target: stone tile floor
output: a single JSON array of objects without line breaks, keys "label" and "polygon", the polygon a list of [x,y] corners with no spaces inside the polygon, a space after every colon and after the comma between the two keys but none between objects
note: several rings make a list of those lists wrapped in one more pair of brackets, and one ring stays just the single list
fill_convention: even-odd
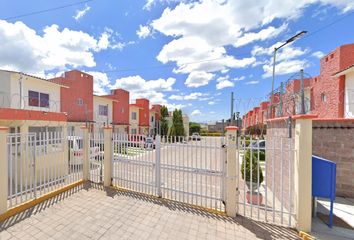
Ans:
[{"label": "stone tile floor", "polygon": [[0,223],[0,240],[17,239],[109,239],[214,239],[298,239],[296,231],[250,220],[239,216],[235,219],[220,215],[210,213],[178,203],[152,198],[142,195],[129,192],[117,191],[109,189],[103,189],[99,186],[85,185],[79,189],[75,189],[58,196],[20,214]]}]

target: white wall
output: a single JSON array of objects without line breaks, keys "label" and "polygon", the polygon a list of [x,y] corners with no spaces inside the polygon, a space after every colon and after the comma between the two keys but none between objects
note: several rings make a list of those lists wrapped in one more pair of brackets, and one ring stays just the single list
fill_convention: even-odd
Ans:
[{"label": "white wall", "polygon": [[[17,73],[11,73],[11,108],[18,109],[23,108],[21,109],[34,110],[53,112],[60,112],[60,90],[61,86],[59,85],[45,80],[23,75],[22,78],[22,94],[19,87],[21,86],[20,81],[21,75]],[[29,106],[28,97],[28,91],[34,91],[49,94],[49,108]],[[22,108],[21,105],[21,98],[22,100]]]},{"label": "white wall", "polygon": [[344,110],[345,108],[344,117],[347,118],[353,118],[354,116],[354,72],[352,72],[345,75],[345,103]]},{"label": "white wall", "polygon": [[3,108],[10,108],[11,104],[11,88],[10,73],[6,71],[0,71],[0,107]]},{"label": "white wall", "polygon": [[[94,96],[94,117],[95,125],[99,126],[97,127],[102,127],[107,125],[107,121],[109,126],[112,122],[112,121],[113,101],[110,99],[102,97],[96,96]],[[99,105],[108,106],[108,116],[99,115]]]}]

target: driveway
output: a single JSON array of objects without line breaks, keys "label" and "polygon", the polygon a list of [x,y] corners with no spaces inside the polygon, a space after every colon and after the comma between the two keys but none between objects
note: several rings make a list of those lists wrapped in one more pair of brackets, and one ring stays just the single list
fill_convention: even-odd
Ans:
[{"label": "driveway", "polygon": [[242,217],[232,218],[206,212],[180,204],[129,192],[123,192],[110,189],[103,189],[98,185],[86,185],[81,189],[65,193],[43,203],[0,224],[0,240],[16,239],[108,239],[213,239],[298,239],[295,231],[285,228],[252,221]]}]

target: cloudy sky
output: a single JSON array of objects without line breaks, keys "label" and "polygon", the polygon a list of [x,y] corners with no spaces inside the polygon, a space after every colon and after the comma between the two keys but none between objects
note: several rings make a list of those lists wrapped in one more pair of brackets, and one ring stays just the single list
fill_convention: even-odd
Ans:
[{"label": "cloudy sky", "polygon": [[[251,0],[247,1],[233,0],[211,0],[189,1],[163,0],[92,0],[79,4],[73,0],[52,1],[42,0],[25,1],[15,0],[0,0],[0,68],[25,72],[48,78],[60,74],[65,70],[78,69],[93,74],[95,81],[95,94],[104,94],[113,88],[123,88],[130,91],[132,100],[138,97],[147,97],[153,102],[167,105],[170,109],[179,108],[190,115],[193,120],[205,122],[230,117],[230,92],[235,91],[236,109],[242,113],[262,101],[271,90],[272,50],[276,46],[299,31],[308,30],[307,35],[294,43],[285,47],[279,52],[276,70],[276,85],[287,80],[303,68],[307,75],[313,76],[319,73],[319,59],[339,45],[354,43],[354,34],[350,29],[354,22],[354,0]],[[58,7],[55,11],[46,11],[36,14],[27,14]],[[60,8],[72,4],[70,7]]]}]

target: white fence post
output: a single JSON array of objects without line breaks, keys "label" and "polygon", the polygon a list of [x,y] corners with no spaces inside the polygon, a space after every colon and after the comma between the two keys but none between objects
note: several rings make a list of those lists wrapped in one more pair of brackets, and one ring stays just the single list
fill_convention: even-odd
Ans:
[{"label": "white fence post", "polygon": [[90,162],[90,140],[89,131],[88,127],[81,127],[82,131],[83,141],[83,180],[85,181],[89,180]]},{"label": "white fence post", "polygon": [[231,217],[236,217],[237,211],[237,171],[238,167],[237,166],[238,162],[237,139],[237,132],[238,128],[234,126],[226,127],[226,144],[227,148],[226,171],[226,209],[226,214]]},{"label": "white fence post", "polygon": [[155,178],[156,183],[157,195],[158,197],[162,197],[161,184],[161,158],[160,154],[161,148],[161,136],[159,135],[157,135],[155,141],[156,161],[155,159],[155,163],[156,165],[155,172]]},{"label": "white fence post", "polygon": [[112,166],[113,162],[112,155],[112,149],[112,127],[108,126],[106,127],[104,127],[104,162],[103,167],[104,165],[104,186],[107,187],[111,186],[112,184]]},{"label": "white fence post", "polygon": [[0,168],[2,171],[0,175],[0,214],[4,214],[7,210],[7,206],[8,188],[8,153],[7,146],[8,148],[7,139],[8,128],[6,127],[1,127],[0,125]]},{"label": "white fence post", "polygon": [[297,118],[295,118],[296,122],[295,127],[295,157],[294,174],[295,206],[295,211],[297,219],[297,229],[300,231],[310,232],[311,230],[312,196],[312,122],[311,115],[302,115]]}]

